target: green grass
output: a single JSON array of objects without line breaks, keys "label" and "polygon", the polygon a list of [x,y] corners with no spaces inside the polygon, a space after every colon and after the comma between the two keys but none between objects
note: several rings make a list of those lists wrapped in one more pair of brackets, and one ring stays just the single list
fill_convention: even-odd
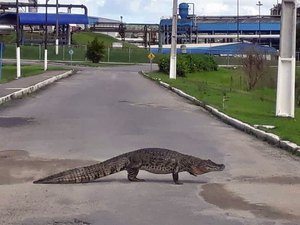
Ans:
[{"label": "green grass", "polygon": [[[48,45],[48,59],[51,60],[70,61],[71,57],[68,50],[72,49],[74,53],[72,56],[72,61],[86,61],[86,55],[85,57],[86,47],[87,43],[91,41],[96,37],[98,37],[100,41],[103,41],[106,47],[105,50],[106,52],[104,57],[103,62],[112,62],[135,63],[145,63],[149,62],[147,55],[149,54],[147,50],[139,48],[133,45],[126,43],[124,48],[111,48],[112,43],[118,41],[118,40],[107,35],[102,34],[98,34],[90,32],[79,32],[73,34],[73,39],[76,45],[66,46],[60,46],[58,55],[55,54],[55,46],[51,45]],[[44,45],[21,45],[21,59],[43,60],[44,56]],[[16,47],[14,43],[6,43],[5,46],[5,50],[3,54],[3,58],[12,59],[16,58]]]},{"label": "green grass", "polygon": [[78,33],[74,33],[72,37],[73,38],[73,42],[74,44],[85,45],[92,41],[96,36],[100,42],[101,41],[102,41],[106,47],[111,47],[113,42],[119,42],[118,40],[110,36],[99,33],[85,32],[76,32]]},{"label": "green grass", "polygon": [[[2,78],[0,81],[0,83],[5,83],[10,81],[15,80],[16,76],[16,66],[14,65],[9,64],[7,65],[3,65],[2,72]],[[43,67],[40,65],[23,65],[21,69],[22,75],[22,77],[26,77],[38,75],[44,72]],[[49,65],[48,70],[64,70],[64,67],[50,66]]]},{"label": "green grass", "polygon": [[[194,74],[188,74],[186,78],[179,77],[175,80],[170,80],[166,74],[158,73],[151,73],[150,76],[155,78],[159,78],[163,81],[168,83],[172,86],[176,87],[204,102],[231,116],[249,124],[272,125],[276,126],[274,130],[268,131],[278,135],[282,138],[296,143],[300,146],[300,107],[296,108],[295,119],[287,118],[281,118],[275,117],[276,89],[271,87],[267,88],[259,87],[252,91],[246,91],[245,83],[242,71],[239,69],[234,70],[221,68],[217,71],[193,73]],[[225,94],[228,100],[225,103],[225,108],[223,108],[223,97]],[[300,70],[297,70],[297,77],[300,77]]]}]

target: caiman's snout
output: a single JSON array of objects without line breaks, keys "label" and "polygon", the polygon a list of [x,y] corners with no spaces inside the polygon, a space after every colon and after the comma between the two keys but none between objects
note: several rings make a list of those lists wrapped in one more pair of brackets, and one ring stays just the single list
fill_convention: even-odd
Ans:
[{"label": "caiman's snout", "polygon": [[224,164],[220,164],[220,171],[223,171],[225,169],[225,165]]},{"label": "caiman's snout", "polygon": [[223,164],[218,164],[210,160],[207,160],[206,164],[207,162],[207,165],[206,166],[208,171],[223,171],[225,169],[225,165]]}]

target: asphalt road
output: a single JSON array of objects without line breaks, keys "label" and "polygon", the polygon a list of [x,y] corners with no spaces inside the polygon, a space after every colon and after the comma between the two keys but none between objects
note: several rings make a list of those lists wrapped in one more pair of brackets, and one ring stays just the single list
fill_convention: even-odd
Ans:
[{"label": "asphalt road", "polygon": [[[40,92],[0,107],[0,224],[45,225],[85,225],[89,224],[104,225],[231,225],[300,225],[300,160],[281,150],[273,147],[222,123],[198,107],[193,105],[174,94],[137,74],[139,70],[149,68],[145,66],[119,66],[110,68],[85,68],[72,77],[60,81]],[[66,169],[89,164],[107,159],[122,153],[144,147],[162,147],[197,156],[204,159],[209,158],[216,162],[226,164],[226,170],[195,177],[185,174],[180,174],[180,179],[185,185],[173,185],[171,175],[157,175],[141,171],[138,177],[147,180],[141,183],[130,183],[124,171],[93,183],[72,185],[42,185],[32,184],[32,180]]]}]

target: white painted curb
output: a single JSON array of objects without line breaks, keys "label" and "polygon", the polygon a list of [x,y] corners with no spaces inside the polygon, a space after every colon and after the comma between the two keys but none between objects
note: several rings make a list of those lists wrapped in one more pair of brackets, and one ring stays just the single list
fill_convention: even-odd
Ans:
[{"label": "white painted curb", "polygon": [[158,84],[172,91],[180,96],[185,98],[189,100],[195,104],[202,107],[215,116],[220,119],[224,122],[242,131],[252,135],[256,137],[261,140],[265,141],[273,145],[277,146],[294,154],[300,156],[300,146],[294,143],[287,141],[283,140],[278,136],[274,134],[263,131],[252,126],[246,123],[242,122],[223,113],[213,107],[206,104],[202,102],[196,98],[187,94],[179,89],[175,88],[164,82],[159,79],[155,79],[148,76],[145,72],[141,71],[141,74],[148,79],[156,81]]},{"label": "white painted curb", "polygon": [[23,96],[34,92],[41,88],[53,83],[58,80],[65,78],[71,75],[75,71],[71,70],[66,72],[52,77],[48,79],[31,86],[27,87],[13,93],[0,98],[0,105],[5,103],[13,99],[20,98]]}]

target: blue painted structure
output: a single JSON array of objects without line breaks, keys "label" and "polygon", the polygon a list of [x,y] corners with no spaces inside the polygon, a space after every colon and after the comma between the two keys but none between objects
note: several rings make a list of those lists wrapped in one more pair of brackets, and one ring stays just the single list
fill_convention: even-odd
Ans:
[{"label": "blue painted structure", "polygon": [[[238,35],[244,35],[248,37],[244,38],[240,38],[239,40],[245,40],[253,42],[258,42],[264,45],[279,46],[279,38],[270,37],[272,36],[280,34],[280,16],[263,15],[259,17],[257,16],[215,16],[197,16],[188,14],[189,6],[186,2],[179,5],[179,12],[180,18],[177,22],[178,38],[178,43],[195,43],[200,40],[202,34],[205,36],[202,41],[206,43],[211,42],[229,42],[238,41]],[[162,38],[162,44],[170,44],[172,21],[171,19],[162,19],[160,22],[160,31]],[[207,35],[215,35],[222,36],[222,38],[211,37],[207,37]],[[229,35],[236,34],[235,41],[232,37],[225,37]],[[263,39],[260,35],[264,35]]]},{"label": "blue painted structure", "polygon": [[[236,22],[222,22],[222,20],[220,17],[220,22],[208,22],[202,23],[201,21],[197,21],[195,25],[191,19],[179,19],[177,23],[178,30],[191,30],[193,29],[199,33],[236,33],[238,27]],[[276,22],[272,21],[273,22],[260,22],[260,32],[266,32],[275,34],[280,33],[280,21]],[[243,23],[239,23],[239,29],[240,33],[259,32],[259,22],[245,22]],[[171,19],[162,19],[160,22],[161,31],[170,31],[172,23]]]},{"label": "blue painted structure", "polygon": [[[88,16],[83,14],[56,14],[48,13],[47,16],[47,25],[55,25],[56,23],[56,19],[58,20],[58,24],[60,25],[71,24],[88,24]],[[20,25],[45,25],[46,23],[46,14],[44,13],[20,13]]]},{"label": "blue painted structure", "polygon": [[[55,13],[47,13],[47,25],[55,25],[56,23],[56,18],[59,18],[58,19],[58,25],[79,24],[87,24],[89,23],[89,19],[87,15],[81,14],[69,14],[59,13],[57,17]],[[19,13],[20,23],[20,25],[45,25],[46,21],[46,14],[44,13]],[[0,19],[2,24],[15,24],[16,22],[16,13],[3,13],[1,14],[0,15]]]},{"label": "blue painted structure", "polygon": [[[237,31],[237,23],[198,23],[196,27],[199,33],[217,33],[215,32],[236,33]],[[268,23],[266,22],[262,22],[264,23],[260,23],[260,31],[263,32],[267,31],[268,32],[275,33],[279,33],[280,31],[280,22],[272,22]],[[257,23],[239,23],[239,28],[240,32],[245,33],[251,32],[255,32],[259,31],[259,23],[255,22]]]},{"label": "blue painted structure", "polygon": [[186,3],[183,3],[179,4],[179,14],[182,20],[183,19],[187,19],[187,18],[189,14],[189,5]]}]

